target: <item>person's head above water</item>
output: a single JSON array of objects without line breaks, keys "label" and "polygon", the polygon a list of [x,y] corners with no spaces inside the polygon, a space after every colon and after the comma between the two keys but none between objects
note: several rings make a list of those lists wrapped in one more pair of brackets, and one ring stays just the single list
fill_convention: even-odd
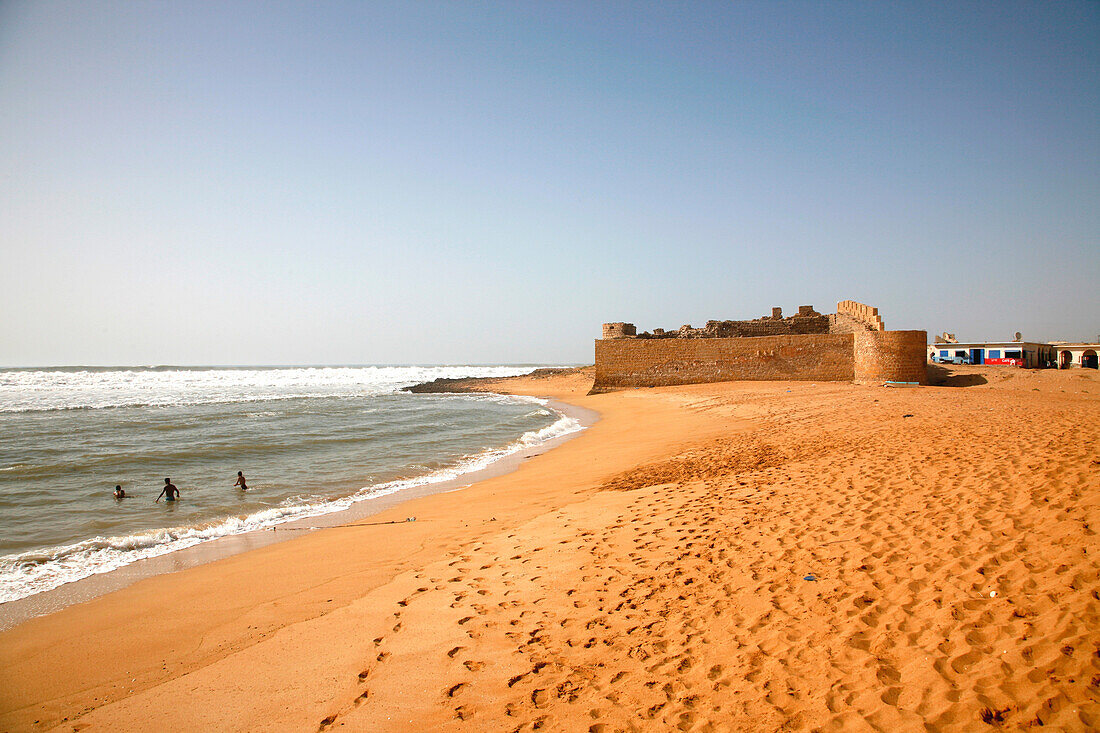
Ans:
[{"label": "person's head above water", "polygon": [[165,478],[164,481],[165,484],[170,484],[171,482],[170,478]]},{"label": "person's head above water", "polygon": [[115,491],[119,491],[121,490],[121,486],[116,484]]}]

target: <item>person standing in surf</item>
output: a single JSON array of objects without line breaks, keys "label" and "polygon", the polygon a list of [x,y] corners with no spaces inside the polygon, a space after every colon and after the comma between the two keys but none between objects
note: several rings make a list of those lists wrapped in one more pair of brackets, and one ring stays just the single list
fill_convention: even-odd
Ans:
[{"label": "person standing in surf", "polygon": [[160,495],[158,495],[156,502],[159,502],[159,500],[163,495],[167,502],[172,502],[177,500],[180,494],[179,490],[171,482],[170,478],[164,478],[165,485]]},{"label": "person standing in surf", "polygon": [[245,478],[242,471],[238,471],[236,481],[233,487],[238,487],[242,490],[247,491],[248,489]]}]

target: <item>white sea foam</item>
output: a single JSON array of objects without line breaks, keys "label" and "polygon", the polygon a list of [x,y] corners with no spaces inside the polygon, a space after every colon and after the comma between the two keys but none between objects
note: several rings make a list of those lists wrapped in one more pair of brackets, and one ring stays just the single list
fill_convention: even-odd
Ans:
[{"label": "white sea foam", "polygon": [[440,378],[513,376],[530,372],[531,366],[406,366],[388,367],[368,366],[364,367],[334,367],[259,369],[208,369],[196,368],[158,369],[57,369],[0,371],[0,412],[143,406],[174,406],[320,397],[358,397],[391,394],[403,387]]},{"label": "white sea foam", "polygon": [[[363,488],[350,496],[334,499],[321,499],[317,497],[298,497],[287,499],[279,505],[244,516],[235,516],[202,525],[158,529],[120,537],[97,537],[73,544],[0,557],[0,603],[34,595],[86,577],[111,571],[140,560],[159,556],[222,537],[263,529],[299,519],[328,514],[345,509],[356,503],[396,493],[409,488],[448,481],[484,468],[507,456],[584,429],[578,420],[557,412],[559,417],[553,424],[539,430],[529,431],[507,445],[468,456],[455,464],[420,477],[393,481]],[[537,398],[482,394],[461,396],[465,399],[510,402],[529,402],[549,411],[546,401]]]}]

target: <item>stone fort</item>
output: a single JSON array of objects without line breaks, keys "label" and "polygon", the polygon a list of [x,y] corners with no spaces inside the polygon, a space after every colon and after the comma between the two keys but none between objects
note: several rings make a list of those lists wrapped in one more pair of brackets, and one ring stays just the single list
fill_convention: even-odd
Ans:
[{"label": "stone fort", "polygon": [[772,308],[772,315],[745,321],[709,321],[700,329],[685,325],[675,330],[656,329],[638,334],[634,324],[621,322],[603,324],[602,338],[595,341],[595,378],[592,393],[628,388],[743,380],[888,381],[927,383],[926,364],[927,333],[923,330],[887,331],[877,308],[848,300],[839,302],[835,314],[823,315],[810,306],[799,306],[797,314],[784,318],[780,308]]}]

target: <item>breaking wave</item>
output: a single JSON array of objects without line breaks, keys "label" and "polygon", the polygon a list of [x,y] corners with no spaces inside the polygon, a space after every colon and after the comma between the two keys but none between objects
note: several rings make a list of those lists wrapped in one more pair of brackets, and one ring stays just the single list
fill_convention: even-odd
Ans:
[{"label": "breaking wave", "polygon": [[325,397],[361,397],[391,394],[403,387],[440,378],[516,376],[531,371],[531,365],[515,366],[443,366],[248,368],[109,368],[17,369],[0,371],[0,412],[17,412],[152,406],[160,407]]}]

